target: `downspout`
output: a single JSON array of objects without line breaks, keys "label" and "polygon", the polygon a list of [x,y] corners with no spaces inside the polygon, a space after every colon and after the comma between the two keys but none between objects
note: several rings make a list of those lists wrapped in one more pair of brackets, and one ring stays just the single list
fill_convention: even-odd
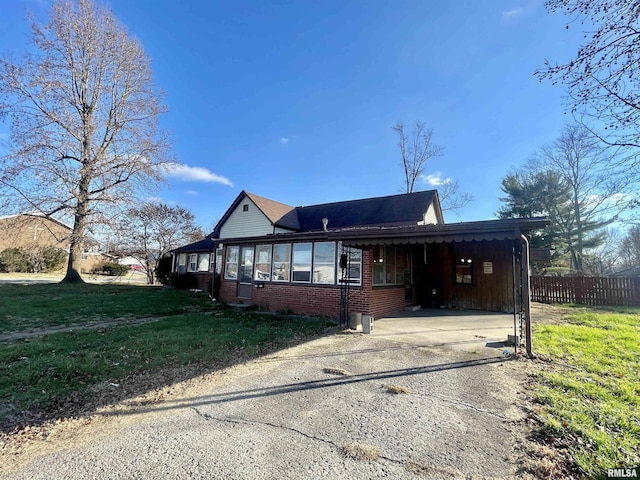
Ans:
[{"label": "downspout", "polygon": [[525,328],[526,350],[527,356],[531,357],[533,356],[532,347],[532,335],[531,312],[530,285],[529,249],[529,242],[525,235],[521,234],[520,239],[522,243],[522,253],[521,258],[523,275],[522,282],[522,295],[523,307],[525,318]]}]

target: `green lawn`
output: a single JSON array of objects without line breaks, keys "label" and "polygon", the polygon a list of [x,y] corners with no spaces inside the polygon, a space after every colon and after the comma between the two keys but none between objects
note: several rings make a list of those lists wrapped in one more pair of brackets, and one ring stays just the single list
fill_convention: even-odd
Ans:
[{"label": "green lawn", "polygon": [[111,320],[121,318],[139,318],[165,316],[207,309],[210,303],[207,294],[195,295],[191,292],[164,288],[157,286],[106,285],[96,284],[64,285],[57,284],[19,285],[0,285],[0,332],[16,331],[34,328]]},{"label": "green lawn", "polygon": [[576,464],[589,478],[605,478],[607,469],[639,466],[640,460],[640,309],[626,308],[603,310],[581,307],[566,307],[567,323],[559,325],[540,324],[535,330],[534,343],[537,352],[553,359],[553,367],[539,373],[534,396],[541,405],[540,414],[546,434],[559,438],[569,449]]},{"label": "green lawn", "polygon": [[[24,417],[23,412],[38,413],[64,403],[64,399],[72,394],[81,396],[89,401],[96,391],[96,385],[119,384],[127,375],[154,372],[164,368],[188,365],[204,371],[235,363],[319,335],[335,324],[327,319],[286,316],[224,310],[212,305],[207,295],[149,287],[131,287],[92,285],[73,286],[42,285],[36,286],[0,287],[2,303],[11,313],[3,312],[12,327],[25,328],[29,325],[58,325],[65,319],[97,319],[106,320],[120,317],[161,316],[160,320],[151,323],[81,330],[65,333],[56,333],[24,340],[0,342],[0,423],[7,427]],[[3,292],[10,292],[9,301]]]}]

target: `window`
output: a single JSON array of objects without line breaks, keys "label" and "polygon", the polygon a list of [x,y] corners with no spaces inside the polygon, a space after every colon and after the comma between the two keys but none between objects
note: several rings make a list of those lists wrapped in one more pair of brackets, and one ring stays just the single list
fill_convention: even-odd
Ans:
[{"label": "window", "polygon": [[313,267],[313,283],[320,284],[335,284],[335,242],[314,242]]},{"label": "window", "polygon": [[348,271],[344,271],[344,275],[351,285],[361,285],[362,269],[362,251],[358,249],[348,247],[344,249],[344,253],[347,254],[347,259]]},{"label": "window", "polygon": [[468,284],[472,284],[473,276],[472,259],[461,258],[455,266],[455,277],[454,282],[461,285]]},{"label": "window", "polygon": [[186,256],[188,256],[184,253],[180,253],[177,258],[177,262],[176,271],[179,273],[185,273],[186,267]]},{"label": "window", "polygon": [[400,247],[390,246],[374,246],[372,250],[373,260],[373,274],[372,285],[401,285],[407,283],[410,279],[410,263],[409,253]]},{"label": "window", "polygon": [[190,272],[195,272],[197,269],[197,254],[190,254],[189,257],[189,262],[187,271]]},{"label": "window", "polygon": [[280,244],[278,245],[274,245],[273,250],[273,260],[272,281],[281,281],[288,282],[290,278],[290,268],[291,244]]},{"label": "window", "polygon": [[227,248],[226,260],[225,271],[225,279],[237,280],[238,274],[238,262],[239,246],[231,246]]},{"label": "window", "polygon": [[292,275],[292,282],[305,282],[307,283],[311,281],[311,259],[312,243],[298,243],[293,245],[292,264],[293,264]]},{"label": "window", "polygon": [[239,279],[240,283],[251,284],[253,279],[253,261],[254,247],[253,246],[249,247],[241,247],[240,264],[240,277]]},{"label": "window", "polygon": [[220,274],[222,270],[222,255],[223,251],[222,247],[218,247],[216,250],[215,255],[215,272],[216,274]]},{"label": "window", "polygon": [[208,253],[199,253],[197,263],[198,261],[197,267],[197,271],[200,272],[207,272],[209,268],[210,260],[210,254]]},{"label": "window", "polygon": [[256,248],[256,255],[255,272],[254,276],[255,280],[259,280],[266,281],[270,280],[271,276],[271,265],[272,245],[257,245]]},{"label": "window", "polygon": [[249,206],[250,205],[246,204],[244,205],[243,206],[243,212],[248,212],[249,208]]},{"label": "window", "polygon": [[209,267],[208,271],[210,272],[214,272],[215,269],[216,255],[215,253],[210,253],[209,256]]}]

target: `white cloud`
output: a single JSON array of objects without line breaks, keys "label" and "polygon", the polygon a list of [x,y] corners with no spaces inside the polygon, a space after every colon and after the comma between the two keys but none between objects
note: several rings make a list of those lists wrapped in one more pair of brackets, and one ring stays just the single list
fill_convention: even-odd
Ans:
[{"label": "white cloud", "polygon": [[422,180],[426,183],[430,185],[435,187],[444,185],[450,182],[450,178],[443,178],[441,172],[437,172],[427,175],[422,175]]},{"label": "white cloud", "polygon": [[525,12],[525,8],[521,7],[522,8],[517,8],[512,10],[504,11],[502,13],[502,18],[505,19],[509,19],[514,18],[521,15]]},{"label": "white cloud", "polygon": [[198,195],[198,192],[194,190],[188,190],[185,192],[189,195],[194,196]]},{"label": "white cloud", "polygon": [[177,163],[173,163],[165,167],[167,176],[173,177],[185,181],[189,181],[213,183],[219,183],[233,187],[233,183],[228,178],[214,173],[203,167],[193,167],[186,165]]},{"label": "white cloud", "polygon": [[281,137],[279,141],[280,141],[281,144],[287,144],[289,142],[289,138],[283,137]]}]

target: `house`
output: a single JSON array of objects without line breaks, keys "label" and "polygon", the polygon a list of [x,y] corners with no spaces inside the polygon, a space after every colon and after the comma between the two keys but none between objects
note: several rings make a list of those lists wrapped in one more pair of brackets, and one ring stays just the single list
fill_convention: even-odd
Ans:
[{"label": "house", "polygon": [[213,291],[223,302],[253,304],[272,311],[287,309],[295,313],[318,314],[344,317],[350,310],[381,317],[409,306],[463,308],[507,312],[522,311],[519,291],[528,272],[528,244],[525,235],[534,229],[544,228],[549,222],[545,219],[508,219],[445,224],[437,190],[307,206],[293,207],[243,191],[238,196],[205,240],[173,251],[173,272],[176,280],[187,274],[192,280],[191,284]]},{"label": "house", "polygon": [[[0,252],[8,248],[18,248],[26,252],[48,247],[58,248],[68,253],[72,228],[62,221],[38,212],[29,212],[0,217]],[[82,272],[89,272],[99,265],[112,259],[100,251],[100,244],[95,240],[87,237],[82,257]]]}]

